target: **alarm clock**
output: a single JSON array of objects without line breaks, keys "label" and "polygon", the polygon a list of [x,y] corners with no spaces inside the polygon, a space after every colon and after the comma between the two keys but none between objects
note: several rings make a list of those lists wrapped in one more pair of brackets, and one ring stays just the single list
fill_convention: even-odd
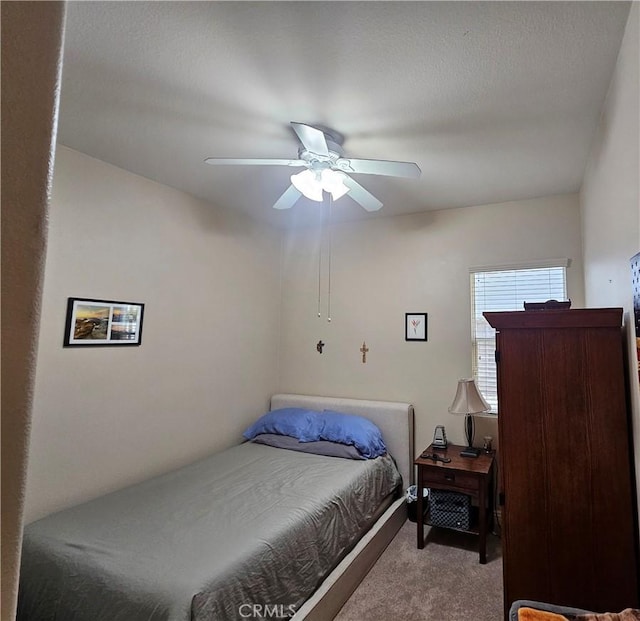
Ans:
[{"label": "alarm clock", "polygon": [[435,428],[432,444],[432,448],[437,449],[446,449],[448,445],[445,429],[444,425],[437,425]]}]

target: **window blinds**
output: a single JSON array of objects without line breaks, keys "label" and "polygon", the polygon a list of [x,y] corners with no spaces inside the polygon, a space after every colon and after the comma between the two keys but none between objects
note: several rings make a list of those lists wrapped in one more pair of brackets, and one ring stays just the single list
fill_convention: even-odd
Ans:
[{"label": "window blinds", "polygon": [[472,271],[471,280],[473,375],[480,390],[491,407],[492,412],[498,413],[497,378],[495,358],[495,330],[491,327],[483,316],[484,311],[511,311],[524,309],[524,302],[544,302],[551,299],[560,301],[566,299],[566,270],[564,266],[481,271]]}]

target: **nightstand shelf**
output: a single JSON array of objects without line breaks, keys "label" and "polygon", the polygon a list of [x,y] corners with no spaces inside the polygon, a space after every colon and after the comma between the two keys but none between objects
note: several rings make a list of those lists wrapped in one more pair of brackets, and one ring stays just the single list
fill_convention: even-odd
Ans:
[{"label": "nightstand shelf", "polygon": [[[472,506],[470,509],[471,513],[470,518],[470,527],[467,529],[452,527],[446,527],[448,529],[471,534],[475,535],[479,535],[480,531],[479,524],[479,511],[477,506]],[[423,517],[423,524],[426,526],[434,526],[440,528],[441,526],[431,523],[430,518],[429,502],[424,502]],[[412,514],[409,521],[416,522],[417,516]]]},{"label": "nightstand shelf", "polygon": [[469,528],[460,528],[453,526],[441,526],[437,523],[435,524],[430,521],[429,509],[426,510],[424,524],[428,526],[434,526],[438,528],[447,528],[447,529],[476,535],[480,535],[479,514],[479,507],[472,506],[470,509],[470,524]]},{"label": "nightstand shelf", "polygon": [[[423,515],[423,520],[417,519],[417,548],[424,548],[424,524],[436,527],[444,527],[454,530],[479,535],[479,557],[481,565],[486,563],[486,537],[493,510],[492,486],[494,467],[494,454],[482,454],[476,458],[461,457],[460,453],[465,447],[450,444],[447,450],[438,450],[437,454],[452,460],[447,463],[419,457],[413,463],[418,467],[417,480],[418,498],[416,502],[416,516]],[[471,505],[469,518],[470,528],[458,528],[454,526],[444,526],[432,524],[421,492],[422,488],[452,492],[469,496]],[[431,453],[433,448],[429,446],[424,452]]]}]

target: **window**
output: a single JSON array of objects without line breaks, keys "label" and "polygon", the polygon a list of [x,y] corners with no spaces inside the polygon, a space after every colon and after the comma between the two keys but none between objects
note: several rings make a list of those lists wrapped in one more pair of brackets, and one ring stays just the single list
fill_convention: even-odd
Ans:
[{"label": "window", "polygon": [[495,330],[491,327],[483,316],[484,311],[511,311],[524,309],[524,302],[544,302],[551,299],[566,300],[566,268],[569,262],[565,259],[546,262],[541,266],[528,266],[514,269],[496,268],[472,268],[471,273],[471,299],[473,375],[479,389],[491,407],[491,412],[498,413],[497,378],[495,358]]}]

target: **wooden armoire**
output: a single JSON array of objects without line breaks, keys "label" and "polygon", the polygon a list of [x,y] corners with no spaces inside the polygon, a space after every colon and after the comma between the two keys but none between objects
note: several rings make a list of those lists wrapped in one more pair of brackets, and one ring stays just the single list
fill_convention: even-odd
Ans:
[{"label": "wooden armoire", "polygon": [[497,331],[499,458],[504,498],[502,517],[505,612],[515,599],[531,599],[603,612],[618,612],[628,607],[638,607],[638,536],[632,440],[626,390],[621,308],[534,310],[484,313],[485,318]]}]

